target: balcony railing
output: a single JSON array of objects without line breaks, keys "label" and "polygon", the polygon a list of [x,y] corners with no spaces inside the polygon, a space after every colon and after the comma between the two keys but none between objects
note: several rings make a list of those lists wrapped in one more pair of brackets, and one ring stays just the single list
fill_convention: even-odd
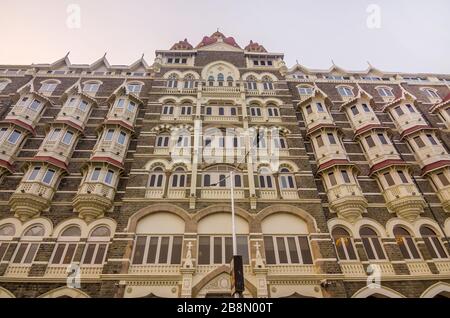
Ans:
[{"label": "balcony railing", "polygon": [[239,116],[235,115],[234,116],[228,115],[204,115],[204,121],[207,122],[234,122],[239,120]]},{"label": "balcony railing", "polygon": [[95,147],[93,151],[93,156],[110,156],[111,158],[116,160],[120,162],[123,162],[125,155],[126,149],[126,145],[122,145],[118,143],[115,141],[109,141],[101,140]]},{"label": "balcony railing", "polygon": [[442,146],[438,145],[434,145],[432,146],[427,146],[422,148],[421,147],[419,151],[414,151],[414,153],[418,162],[418,163],[421,168],[435,162],[443,160],[450,160],[450,156],[447,152]]},{"label": "balcony railing", "polygon": [[137,115],[137,108],[135,107],[134,111],[127,110],[129,109],[125,107],[121,108],[113,107],[109,113],[107,117],[110,120],[121,120],[123,121],[132,127],[134,126],[136,117]]},{"label": "balcony railing", "polygon": [[[201,198],[204,199],[230,199],[231,197],[231,193],[230,189],[225,188],[221,189],[208,188],[204,188],[202,189],[201,190]],[[234,189],[234,198],[237,199],[243,199],[245,198],[244,191],[243,189]]]},{"label": "balcony railing", "polygon": [[168,189],[168,198],[171,199],[181,199],[186,198],[186,189],[182,188],[171,188],[173,189]]},{"label": "balcony railing", "polygon": [[298,194],[298,190],[296,189],[281,189],[280,191],[281,197],[282,199],[289,200],[294,200],[299,198]]},{"label": "balcony railing", "polygon": [[302,264],[281,264],[279,265],[267,265],[268,271],[268,275],[312,275],[320,273],[319,269],[316,265]]},{"label": "balcony railing", "polygon": [[276,199],[278,198],[277,191],[274,189],[261,189],[259,193],[260,193],[260,197],[261,199],[265,199],[269,200]]},{"label": "balcony railing", "polygon": [[115,188],[109,185],[102,183],[89,181],[85,181],[81,186],[78,191],[78,194],[89,194],[96,195],[107,198],[108,199],[112,201],[114,199],[115,193]]},{"label": "balcony railing", "polygon": [[164,190],[159,188],[148,188],[146,191],[146,198],[153,199],[162,198],[164,194]]},{"label": "balcony railing", "polygon": [[349,117],[354,130],[357,130],[365,126],[373,124],[380,124],[380,122],[375,114],[371,112],[361,112],[357,115],[351,114]]},{"label": "balcony railing", "polygon": [[346,160],[347,156],[345,151],[343,147],[339,144],[335,144],[333,145],[325,145],[321,147],[315,148],[317,162],[319,166],[331,160],[339,159]]},{"label": "balcony railing", "polygon": [[12,119],[17,118],[24,122],[33,127],[35,127],[39,119],[40,111],[36,111],[30,108],[26,105],[16,104],[9,113],[6,117],[8,119]]},{"label": "balcony railing", "polygon": [[54,192],[53,188],[40,182],[30,181],[22,181],[19,185],[15,192],[16,193],[22,193],[31,194],[42,198],[47,200],[50,201],[53,196]]},{"label": "balcony railing", "polygon": [[59,120],[67,120],[72,122],[83,129],[84,129],[86,124],[88,115],[88,111],[87,110],[83,111],[81,110],[77,107],[72,107],[64,106],[61,110],[56,119]]},{"label": "balcony railing", "polygon": [[386,160],[399,160],[400,158],[394,146],[390,144],[385,144],[387,145],[381,144],[383,145],[378,145],[374,147],[369,148],[366,152],[366,156],[368,160],[369,166],[373,166],[377,164]]},{"label": "balcony railing", "polygon": [[401,134],[405,131],[415,126],[422,125],[427,125],[427,124],[419,113],[409,113],[401,116],[395,119],[394,123],[400,134]]},{"label": "balcony railing", "polygon": [[311,113],[306,115],[306,126],[307,130],[309,130],[314,127],[320,125],[331,125],[333,124],[333,120],[331,116],[328,112],[313,112]]}]

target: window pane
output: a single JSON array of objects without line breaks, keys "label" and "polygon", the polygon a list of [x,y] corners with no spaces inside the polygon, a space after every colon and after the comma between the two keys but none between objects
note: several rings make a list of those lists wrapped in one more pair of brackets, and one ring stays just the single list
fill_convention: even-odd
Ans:
[{"label": "window pane", "polygon": [[370,244],[370,239],[366,237],[362,237],[362,243],[363,241],[364,248],[368,257],[368,259],[376,259],[374,252]]},{"label": "window pane", "polygon": [[17,252],[14,258],[13,263],[21,263],[23,256],[27,247],[28,247],[28,243],[21,243],[18,248]]},{"label": "window pane", "polygon": [[420,258],[420,255],[418,250],[412,238],[410,237],[408,237],[404,239],[406,240],[406,241],[412,254],[413,258],[418,259]]},{"label": "window pane", "polygon": [[220,237],[214,237],[214,251],[213,249],[214,255],[214,264],[221,264],[222,262],[222,238]]},{"label": "window pane", "polygon": [[366,141],[368,145],[370,148],[375,146],[375,144],[371,136],[367,136],[366,139]]},{"label": "window pane", "polygon": [[404,171],[399,170],[398,173],[400,178],[403,184],[404,183],[408,183],[408,181],[404,173],[402,172]]},{"label": "window pane", "polygon": [[0,261],[2,261],[4,256],[6,253],[7,249],[9,245],[8,243],[1,243],[0,246]]},{"label": "window pane", "polygon": [[159,262],[160,264],[164,264],[167,263],[168,257],[169,242],[170,238],[168,237],[163,237],[162,236],[161,241],[159,256]]},{"label": "window pane", "polygon": [[52,264],[59,264],[61,260],[64,250],[66,246],[66,244],[58,244],[56,248],[56,249],[52,262]]},{"label": "window pane", "polygon": [[97,253],[94,262],[94,264],[102,264],[104,260],[105,252],[106,252],[107,244],[100,244],[98,247]]},{"label": "window pane", "polygon": [[125,143],[126,135],[127,134],[121,131],[118,138],[118,143],[122,145]]},{"label": "window pane", "polygon": [[299,259],[295,239],[294,237],[289,237],[287,238],[288,242],[289,254],[290,255],[291,263],[299,263]]},{"label": "window pane", "polygon": [[271,236],[264,236],[264,240],[265,252],[266,260],[267,264],[274,264],[276,263],[275,256],[275,252],[273,242],[273,237]]},{"label": "window pane", "polygon": [[287,257],[287,252],[284,239],[283,237],[278,237],[276,238],[277,250],[278,248],[279,263],[286,263],[288,262]]},{"label": "window pane", "polygon": [[156,254],[158,245],[159,237],[150,237],[150,243],[149,243],[147,255],[147,259],[146,263],[149,264],[155,264],[156,262]]},{"label": "window pane", "polygon": [[347,171],[343,170],[341,172],[343,179],[345,183],[349,183],[351,182],[348,174]]},{"label": "window pane", "polygon": [[8,142],[13,143],[11,144],[15,144],[19,138],[20,138],[21,134],[19,131],[15,130],[10,134],[10,136],[8,138]]},{"label": "window pane", "polygon": [[298,237],[299,241],[303,263],[304,264],[312,264],[312,257],[308,240],[308,238],[303,236],[299,236],[301,237]]},{"label": "window pane", "polygon": [[34,259],[38,249],[39,245],[40,244],[34,243],[30,245],[30,247],[26,256],[24,260],[24,263],[28,264],[32,262]]},{"label": "window pane", "polygon": [[173,237],[172,253],[171,256],[171,264],[180,264],[181,262],[182,245],[183,237],[181,236],[177,236]]},{"label": "window pane", "polygon": [[200,236],[199,239],[199,251],[198,260],[199,264],[210,264],[210,237],[208,236]]},{"label": "window pane", "polygon": [[77,245],[78,244],[69,244],[63,261],[63,264],[70,264],[73,258]]},{"label": "window pane", "polygon": [[43,183],[50,184],[52,180],[55,173],[55,171],[49,169],[44,176],[43,181]]},{"label": "window pane", "polygon": [[27,179],[31,181],[32,181],[36,179],[38,174],[40,171],[40,167],[35,167],[30,175],[31,176]]},{"label": "window pane", "polygon": [[74,134],[70,131],[67,131],[65,134],[63,139],[62,142],[68,145],[69,145],[72,139],[73,135]]},{"label": "window pane", "polygon": [[378,137],[381,143],[384,144],[388,144],[388,143],[384,135],[385,134],[378,134]]},{"label": "window pane", "polygon": [[435,236],[435,237],[430,238],[433,240],[434,244],[436,247],[438,253],[441,259],[442,258],[446,258],[447,256],[442,246],[441,242],[439,238]]},{"label": "window pane", "polygon": [[336,144],[336,141],[334,135],[330,133],[326,134],[328,135],[328,137],[330,144]]},{"label": "window pane", "polygon": [[92,173],[91,177],[91,181],[97,181],[99,178],[100,173],[101,169],[102,168],[95,168]]},{"label": "window pane", "polygon": [[93,256],[95,250],[96,244],[88,244],[86,248],[86,250],[83,261],[84,264],[91,264]]},{"label": "window pane", "polygon": [[448,186],[450,183],[447,177],[441,172],[442,173],[438,173],[438,177],[443,186]]},{"label": "window pane", "polygon": [[237,251],[238,255],[242,255],[244,265],[245,264],[249,264],[248,244],[248,240],[247,236],[237,236]]},{"label": "window pane", "polygon": [[229,264],[231,261],[233,254],[233,248],[232,237],[225,237],[225,261],[224,259],[225,264]]},{"label": "window pane", "polygon": [[106,184],[110,184],[112,183],[112,179],[114,174],[114,172],[110,170],[109,169],[105,177],[105,182]]},{"label": "window pane", "polygon": [[146,241],[147,238],[144,236],[138,236],[136,240],[135,249],[133,259],[133,264],[141,264],[143,263],[144,253]]},{"label": "window pane", "polygon": [[432,258],[438,258],[437,254],[432,244],[431,239],[430,237],[423,237],[424,241],[425,244],[429,253]]},{"label": "window pane", "polygon": [[389,186],[393,186],[395,183],[390,173],[386,173],[385,172],[384,177],[388,185]]},{"label": "window pane", "polygon": [[379,238],[371,238],[373,244],[375,248],[376,254],[377,252],[378,259],[385,259],[385,255],[383,249],[381,245],[380,240]]}]

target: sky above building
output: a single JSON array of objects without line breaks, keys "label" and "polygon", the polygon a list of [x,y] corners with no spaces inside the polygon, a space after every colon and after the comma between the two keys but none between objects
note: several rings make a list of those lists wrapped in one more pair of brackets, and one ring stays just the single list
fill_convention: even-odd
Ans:
[{"label": "sky above building", "polygon": [[233,36],[242,48],[251,40],[259,42],[270,52],[284,53],[289,68],[297,62],[310,68],[328,69],[332,63],[349,70],[362,70],[367,68],[367,62],[384,71],[450,73],[450,0],[344,0],[340,1],[310,0],[281,0],[273,1],[251,0],[146,0],[129,0],[125,1],[101,0],[0,0],[0,64],[50,63],[62,57],[70,50],[70,62],[89,64],[106,54],[111,64],[130,64],[145,54],[148,63],[152,64],[156,50],[170,48],[172,44],[186,38],[195,46],[200,42],[203,36],[212,34],[218,28],[227,36]]}]

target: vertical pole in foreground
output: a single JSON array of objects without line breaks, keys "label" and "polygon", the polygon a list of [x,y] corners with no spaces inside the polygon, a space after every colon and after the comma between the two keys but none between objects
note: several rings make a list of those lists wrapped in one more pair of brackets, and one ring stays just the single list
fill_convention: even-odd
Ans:
[{"label": "vertical pole in foreground", "polygon": [[231,184],[230,188],[231,192],[231,202],[232,222],[232,236],[233,252],[233,256],[237,256],[237,244],[236,233],[235,216],[234,197],[234,176],[233,171],[230,171],[230,180]]}]

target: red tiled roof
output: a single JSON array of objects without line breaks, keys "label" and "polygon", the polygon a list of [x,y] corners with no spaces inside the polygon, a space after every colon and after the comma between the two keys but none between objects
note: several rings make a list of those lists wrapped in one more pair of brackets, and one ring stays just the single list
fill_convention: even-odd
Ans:
[{"label": "red tiled roof", "polygon": [[308,136],[312,134],[314,132],[322,128],[329,128],[338,129],[338,127],[336,125],[332,124],[319,124],[315,126],[312,126],[314,127],[308,129],[307,134]]},{"label": "red tiled roof", "polygon": [[369,176],[378,171],[390,166],[397,165],[408,165],[406,162],[400,159],[390,159],[383,161],[371,167],[371,168],[369,172]]},{"label": "red tiled roof", "polygon": [[400,139],[402,139],[408,135],[409,135],[420,130],[436,130],[436,128],[433,128],[426,125],[416,125],[406,130],[400,135]]},{"label": "red tiled roof", "polygon": [[442,160],[435,162],[425,166],[422,169],[422,176],[425,175],[430,172],[445,166],[450,166],[450,160]]},{"label": "red tiled roof", "polygon": [[117,124],[131,131],[132,132],[134,132],[134,130],[132,126],[122,120],[112,120],[108,119],[103,123],[108,124]]},{"label": "red tiled roof", "polygon": [[369,131],[373,129],[390,129],[387,127],[383,126],[380,124],[369,124],[367,125],[362,127],[357,130],[356,129],[355,136],[356,137],[361,134],[365,132]]},{"label": "red tiled roof", "polygon": [[354,165],[345,159],[333,159],[331,160],[326,162],[320,165],[318,169],[318,173],[319,173],[331,167],[338,165]]},{"label": "red tiled roof", "polygon": [[25,129],[31,133],[34,136],[36,133],[33,127],[30,125],[21,121],[18,119],[4,119],[3,122],[6,122],[14,124],[19,126]]},{"label": "red tiled roof", "polygon": [[0,166],[1,166],[7,169],[9,172],[13,173],[14,171],[12,164],[5,160],[0,159]]},{"label": "red tiled roof", "polygon": [[124,169],[124,165],[120,162],[111,158],[107,157],[93,157],[89,160],[95,162],[106,162],[111,164],[121,169]]},{"label": "red tiled roof", "polygon": [[215,43],[220,39],[222,39],[224,43],[225,43],[234,47],[239,48],[241,47],[238,45],[233,37],[227,37],[222,33],[218,31],[209,36],[210,37],[207,36],[203,37],[202,41],[196,46],[196,48],[200,48],[211,45]]},{"label": "red tiled roof", "polygon": [[245,48],[246,51],[254,52],[258,52],[267,53],[267,51],[263,46],[256,42],[254,42],[251,40],[250,42]]},{"label": "red tiled roof", "polygon": [[171,48],[170,50],[192,50],[193,48],[193,46],[189,43],[187,39],[182,40],[184,41],[179,41],[179,42],[174,44]]},{"label": "red tiled roof", "polygon": [[83,128],[80,126],[76,124],[69,120],[56,120],[53,122],[57,123],[66,124],[75,129],[81,131],[79,132],[83,132]]},{"label": "red tiled roof", "polygon": [[67,165],[63,162],[57,159],[50,156],[36,156],[31,159],[28,161],[35,162],[43,162],[51,164],[57,167],[67,171],[68,169]]}]

